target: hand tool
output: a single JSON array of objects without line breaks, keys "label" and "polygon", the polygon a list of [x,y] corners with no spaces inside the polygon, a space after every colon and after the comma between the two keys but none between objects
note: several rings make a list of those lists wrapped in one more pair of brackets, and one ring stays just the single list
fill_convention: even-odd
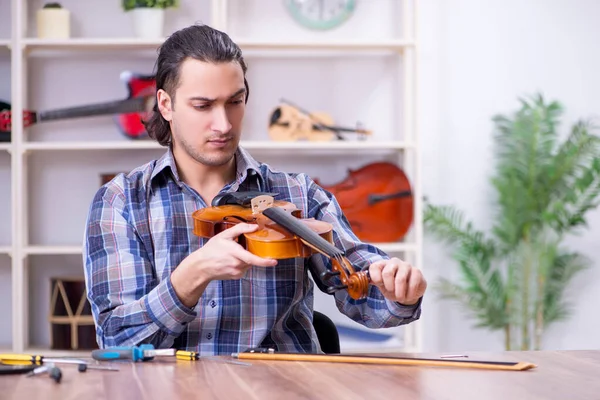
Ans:
[{"label": "hand tool", "polygon": [[56,383],[60,383],[62,376],[62,371],[51,363],[50,364],[41,366],[36,368],[32,371],[27,374],[28,378],[29,377],[45,373],[48,373],[49,377],[55,381]]},{"label": "hand tool", "polygon": [[89,369],[106,370],[117,371],[121,370],[118,367],[101,365],[89,364],[79,364],[78,367],[78,371],[81,372],[85,372]]},{"label": "hand tool", "polygon": [[164,349],[155,349],[152,344],[143,344],[139,346],[121,347],[115,347],[104,349],[92,350],[92,358],[99,361],[116,360],[131,360],[135,362],[140,361],[149,361],[153,359],[157,356],[174,356],[176,351],[174,348]]},{"label": "hand tool", "polygon": [[0,361],[2,364],[15,365],[41,365],[47,363],[81,364],[87,363],[83,360],[72,358],[48,358],[40,355],[18,354],[14,354],[6,353],[4,354],[0,354]]},{"label": "hand tool", "polygon": [[10,365],[0,364],[0,375],[7,374],[20,374],[27,373],[33,371],[36,367],[33,365]]},{"label": "hand tool", "polygon": [[200,356],[198,352],[194,352],[179,350],[177,350],[176,355],[177,360],[205,360],[218,361],[238,365],[251,366],[252,364],[245,362],[238,361],[221,358],[217,356]]}]

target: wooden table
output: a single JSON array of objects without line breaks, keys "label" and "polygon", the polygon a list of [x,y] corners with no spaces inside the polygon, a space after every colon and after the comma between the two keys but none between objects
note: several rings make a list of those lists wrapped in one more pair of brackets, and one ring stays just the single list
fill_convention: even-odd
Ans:
[{"label": "wooden table", "polygon": [[[468,353],[469,359],[482,359],[498,361],[525,361],[535,363],[538,367],[525,371],[501,371],[437,367],[395,366],[273,361],[252,361],[252,366],[243,366],[208,360],[192,361],[156,360],[144,363],[119,363],[120,372],[93,370],[81,373],[72,365],[61,365],[64,377],[58,385],[46,375],[27,377],[23,375],[0,375],[0,399],[30,399],[83,400],[108,399],[112,400],[163,399],[275,399],[279,400],[308,399],[437,399],[486,399],[568,400],[600,399],[600,351],[562,351],[483,353]],[[421,354],[414,357],[440,357],[434,354]],[[412,356],[405,354],[395,354],[399,356]]]}]

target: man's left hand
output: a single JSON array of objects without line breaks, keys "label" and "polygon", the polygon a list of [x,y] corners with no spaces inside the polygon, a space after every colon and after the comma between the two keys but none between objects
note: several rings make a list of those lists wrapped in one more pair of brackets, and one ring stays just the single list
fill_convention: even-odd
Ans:
[{"label": "man's left hand", "polygon": [[423,295],[426,289],[427,283],[419,269],[406,262],[394,257],[388,260],[383,260],[377,261],[370,265],[369,270],[372,284],[378,287],[384,296],[388,299],[399,303],[403,305],[415,305]]}]

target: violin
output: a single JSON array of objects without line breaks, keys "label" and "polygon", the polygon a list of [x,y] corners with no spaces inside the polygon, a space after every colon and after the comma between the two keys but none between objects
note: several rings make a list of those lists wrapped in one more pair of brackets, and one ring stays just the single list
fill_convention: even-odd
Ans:
[{"label": "violin", "polygon": [[339,276],[341,285],[327,287],[327,293],[332,294],[340,290],[347,290],[352,299],[364,299],[368,294],[370,279],[367,271],[356,271],[342,251],[333,245],[333,226],[329,223],[312,218],[306,219],[301,218],[301,211],[293,203],[274,199],[271,193],[253,192],[240,192],[226,194],[213,200],[212,207],[198,209],[192,213],[194,223],[193,232],[198,237],[209,238],[239,223],[257,224],[259,228],[255,232],[245,233],[238,238],[238,243],[252,253],[260,257],[280,259],[299,257],[305,258],[317,253],[323,254],[331,259],[333,271],[325,271],[321,275],[324,281],[334,276]]},{"label": "violin", "polygon": [[352,133],[359,133],[362,140],[363,135],[370,135],[371,131],[360,128],[352,128],[335,126],[333,118],[329,114],[322,112],[309,112],[286,100],[282,99],[280,105],[273,110],[270,116],[268,130],[271,139],[278,141],[291,141],[300,140],[319,141],[344,140],[341,132]]},{"label": "violin", "polygon": [[414,218],[413,197],[410,182],[403,170],[393,163],[383,162],[376,162],[364,166],[356,170],[348,169],[347,177],[341,181],[329,186],[321,185],[318,179],[314,179],[317,184],[334,195],[357,237],[366,242],[384,243],[397,241],[403,238],[409,230]]}]

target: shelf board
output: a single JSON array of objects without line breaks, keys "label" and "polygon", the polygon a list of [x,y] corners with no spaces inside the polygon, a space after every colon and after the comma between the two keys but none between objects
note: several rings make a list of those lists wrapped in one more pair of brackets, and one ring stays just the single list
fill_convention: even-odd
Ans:
[{"label": "shelf board", "polygon": [[[409,40],[390,39],[376,40],[324,41],[275,41],[241,38],[233,40],[244,50],[321,50],[362,51],[400,51],[408,47],[414,46],[414,42]],[[164,39],[110,38],[75,38],[54,40],[33,38],[26,38],[21,41],[25,49],[36,50],[80,50],[84,49],[113,50],[127,49],[148,50],[155,50],[163,43]]]},{"label": "shelf board", "polygon": [[412,47],[415,42],[402,40],[373,40],[367,41],[361,40],[339,41],[330,41],[326,40],[320,41],[270,41],[266,40],[236,39],[233,40],[240,46],[242,50],[330,50],[353,51],[367,51],[371,50],[376,51],[386,50],[391,51],[400,51],[408,47]]},{"label": "shelf board", "polygon": [[49,39],[28,38],[21,40],[25,49],[36,50],[70,50],[93,49],[138,49],[143,50],[148,49],[152,50],[156,49],[163,43],[163,39],[153,39],[123,38],[82,38],[60,39]]},{"label": "shelf board", "polygon": [[[82,252],[82,246],[78,246],[74,245],[70,246],[37,245],[36,245],[32,246],[29,246],[24,249],[25,255],[80,255]],[[385,252],[394,253],[410,251],[414,251],[416,247],[413,243],[405,243],[400,242],[396,243],[372,243]]]},{"label": "shelf board", "polygon": [[9,151],[10,153],[11,147],[11,143],[0,143],[0,151]]},{"label": "shelf board", "polygon": [[[339,150],[349,151],[350,150],[360,151],[367,150],[399,150],[411,148],[411,144],[400,141],[343,141],[321,142],[299,142],[259,141],[241,141],[240,145],[246,149],[251,150],[309,150],[313,151],[320,150],[326,151]],[[31,142],[23,144],[23,148],[30,151],[71,150],[103,150],[166,149],[153,141],[127,141],[78,142]]]},{"label": "shelf board", "polygon": [[108,141],[72,142],[31,142],[23,144],[23,149],[28,150],[42,151],[59,150],[116,150],[120,149],[125,150],[136,149],[140,150],[147,149],[166,149],[158,144],[157,142],[148,140],[128,141],[122,140],[124,141]]},{"label": "shelf board", "polygon": [[373,243],[373,245],[377,247],[383,251],[387,253],[391,253],[410,252],[416,250],[416,245],[413,243],[396,242],[398,243]]},{"label": "shelf board", "polygon": [[9,49],[10,47],[11,40],[9,39],[0,39],[0,49]]},{"label": "shelf board", "polygon": [[10,255],[12,252],[12,248],[9,246],[0,246],[0,255]]},{"label": "shelf board", "polygon": [[33,346],[25,349],[24,353],[31,355],[41,355],[47,357],[63,357],[86,358],[91,358],[91,354],[92,350],[56,350],[43,347]]},{"label": "shelf board", "polygon": [[24,252],[27,255],[77,255],[82,254],[82,246],[69,246],[47,245],[34,245],[25,247]]}]

